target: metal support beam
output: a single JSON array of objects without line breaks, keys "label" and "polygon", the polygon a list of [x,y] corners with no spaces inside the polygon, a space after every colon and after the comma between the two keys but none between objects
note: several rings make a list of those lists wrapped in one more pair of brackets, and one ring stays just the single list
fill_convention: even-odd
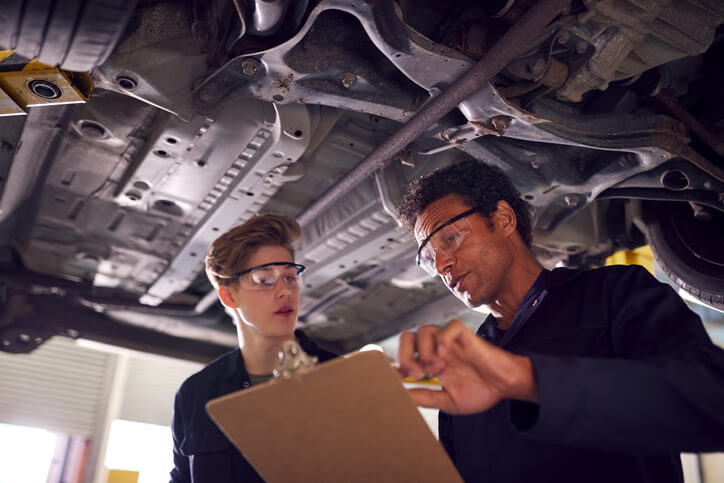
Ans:
[{"label": "metal support beam", "polygon": [[537,37],[551,21],[555,18],[570,4],[570,0],[544,0],[537,3],[470,69],[440,94],[422,108],[394,134],[369,154],[353,169],[296,217],[300,225],[305,225],[320,214],[328,207],[380,167],[387,160],[391,158],[470,95],[486,84],[492,77],[498,73]]}]

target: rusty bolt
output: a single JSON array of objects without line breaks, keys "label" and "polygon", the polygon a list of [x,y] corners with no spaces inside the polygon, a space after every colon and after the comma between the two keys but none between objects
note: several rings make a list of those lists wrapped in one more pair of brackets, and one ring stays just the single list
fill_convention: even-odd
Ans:
[{"label": "rusty bolt", "polygon": [[509,127],[511,119],[509,116],[502,115],[496,116],[491,119],[491,123],[494,128],[498,131],[503,131]]},{"label": "rusty bolt", "polygon": [[201,101],[206,102],[210,101],[211,97],[211,93],[209,89],[210,88],[205,88],[200,91],[198,96]]},{"label": "rusty bolt", "polygon": [[575,194],[569,194],[564,197],[565,204],[570,207],[576,206],[578,203],[580,198],[579,195]]},{"label": "rusty bolt", "polygon": [[393,158],[394,161],[399,161],[402,165],[412,167],[416,167],[416,161],[413,151],[408,147]]},{"label": "rusty bolt", "polygon": [[259,60],[252,58],[247,58],[241,61],[241,67],[242,71],[245,75],[250,76],[256,73],[259,67]]},{"label": "rusty bolt", "polygon": [[528,64],[528,68],[532,74],[537,75],[542,73],[546,67],[546,63],[544,59],[540,58],[536,58],[530,60]]},{"label": "rusty bolt", "polygon": [[342,80],[342,85],[346,88],[350,88],[356,80],[356,76],[353,74],[348,72],[343,75]]}]

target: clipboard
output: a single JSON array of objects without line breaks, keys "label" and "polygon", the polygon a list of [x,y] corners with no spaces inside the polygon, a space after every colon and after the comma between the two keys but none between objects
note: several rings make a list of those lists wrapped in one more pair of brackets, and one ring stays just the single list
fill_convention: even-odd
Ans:
[{"label": "clipboard", "polygon": [[209,416],[267,482],[396,482],[463,482],[444,450],[427,426],[384,354],[376,351],[367,351],[328,361],[287,378],[283,377],[209,401],[205,407]]}]

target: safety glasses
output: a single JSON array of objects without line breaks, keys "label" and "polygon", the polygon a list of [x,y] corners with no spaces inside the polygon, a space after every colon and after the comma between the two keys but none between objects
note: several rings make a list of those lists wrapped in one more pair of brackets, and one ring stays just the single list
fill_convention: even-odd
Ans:
[{"label": "safety glasses", "polygon": [[437,254],[449,256],[453,254],[459,247],[467,236],[471,233],[472,229],[467,217],[480,210],[477,208],[473,208],[452,218],[436,228],[423,241],[418,249],[415,263],[432,276],[436,276],[435,258]]},{"label": "safety glasses", "polygon": [[287,288],[295,288],[299,286],[299,278],[306,267],[302,265],[288,262],[273,262],[244,270],[226,279],[221,284],[228,285],[238,279],[240,282],[240,288],[246,290],[255,290],[259,291],[272,290],[276,287],[277,282],[281,277]]}]

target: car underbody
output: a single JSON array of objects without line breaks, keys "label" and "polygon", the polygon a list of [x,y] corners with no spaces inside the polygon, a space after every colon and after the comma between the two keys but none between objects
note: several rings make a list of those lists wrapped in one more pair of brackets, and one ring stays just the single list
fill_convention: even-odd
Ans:
[{"label": "car underbody", "polygon": [[[344,353],[419,325],[441,323],[454,316],[476,319],[444,286],[414,265],[415,239],[400,229],[395,210],[409,181],[436,168],[473,157],[496,165],[508,174],[534,210],[534,253],[545,267],[601,265],[614,252],[650,243],[662,268],[678,285],[710,305],[724,309],[724,75],[724,4],[718,1],[562,1],[551,20],[521,43],[513,28],[531,20],[547,3],[524,0],[503,2],[238,0],[209,2],[163,1],[131,3],[111,50],[98,64],[79,66],[56,61],[65,81],[80,92],[85,69],[94,85],[89,99],[36,87],[12,115],[2,111],[0,133],[0,350],[26,353],[56,334],[204,361],[236,344],[236,333],[205,276],[202,261],[211,240],[257,213],[273,212],[298,218],[306,236],[295,257],[306,266],[299,325],[328,349]],[[47,70],[20,70],[43,46],[32,48],[17,40],[0,46],[15,49],[15,63],[0,63],[0,76],[22,72],[26,87],[35,80],[52,83]],[[429,114],[464,85],[455,82],[473,69],[489,68],[502,63],[441,115]]]}]

